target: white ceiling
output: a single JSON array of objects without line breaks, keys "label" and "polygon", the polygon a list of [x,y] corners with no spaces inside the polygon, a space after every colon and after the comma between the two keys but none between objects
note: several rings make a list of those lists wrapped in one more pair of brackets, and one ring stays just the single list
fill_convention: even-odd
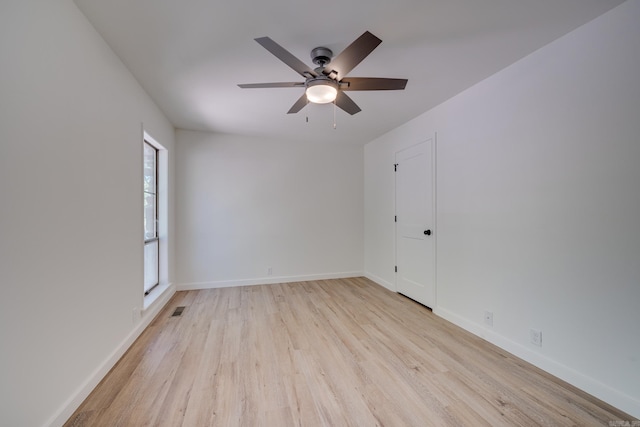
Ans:
[{"label": "white ceiling", "polygon": [[[329,0],[322,1],[295,0],[74,0],[78,6],[177,128],[308,141],[328,141],[363,144],[415,117],[501,69],[623,2],[619,0]],[[285,114],[303,92],[301,88],[241,89],[236,84],[303,80],[299,75],[252,39],[268,36],[313,68],[309,54],[313,47],[326,46],[337,54],[366,30],[383,39],[382,44],[350,73],[349,77],[377,77],[408,78],[405,91],[349,92],[350,96],[363,110],[352,117],[341,110],[336,111],[337,129],[333,129],[334,106],[310,104],[297,114]]]}]

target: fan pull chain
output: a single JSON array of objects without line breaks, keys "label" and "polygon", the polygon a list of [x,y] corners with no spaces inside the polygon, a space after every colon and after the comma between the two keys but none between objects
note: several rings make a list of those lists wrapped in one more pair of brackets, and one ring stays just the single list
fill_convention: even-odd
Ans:
[{"label": "fan pull chain", "polygon": [[333,129],[335,130],[337,128],[336,119],[336,110],[337,108],[335,100],[334,99],[333,106],[334,104],[333,113]]}]

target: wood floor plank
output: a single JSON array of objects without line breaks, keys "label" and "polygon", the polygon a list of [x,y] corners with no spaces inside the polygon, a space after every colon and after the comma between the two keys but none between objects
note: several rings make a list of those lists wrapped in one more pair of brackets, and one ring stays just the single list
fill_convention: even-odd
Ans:
[{"label": "wood floor plank", "polygon": [[[198,426],[574,426],[605,425],[614,420],[634,421],[630,416],[434,315],[431,311],[362,277],[269,285],[178,292],[64,426]],[[181,317],[170,317],[176,306],[186,307]]]}]

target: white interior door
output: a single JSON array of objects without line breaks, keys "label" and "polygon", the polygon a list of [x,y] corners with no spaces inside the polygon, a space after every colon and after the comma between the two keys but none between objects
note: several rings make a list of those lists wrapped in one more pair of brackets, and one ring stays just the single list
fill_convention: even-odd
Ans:
[{"label": "white interior door", "polygon": [[434,307],[436,295],[435,286],[435,251],[433,167],[433,138],[403,150],[396,152],[396,288],[398,292],[429,307]]}]

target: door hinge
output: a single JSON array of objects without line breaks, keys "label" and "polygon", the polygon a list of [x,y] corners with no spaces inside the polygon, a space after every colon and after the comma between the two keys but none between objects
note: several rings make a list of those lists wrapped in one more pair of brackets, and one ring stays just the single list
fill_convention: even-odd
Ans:
[{"label": "door hinge", "polygon": [[394,222],[397,222],[397,216],[398,215],[394,216]]},{"label": "door hinge", "polygon": [[397,265],[396,267],[395,265],[395,271],[397,274],[398,269]]},{"label": "door hinge", "polygon": [[397,168],[398,164],[394,164],[394,172],[397,172]]}]

